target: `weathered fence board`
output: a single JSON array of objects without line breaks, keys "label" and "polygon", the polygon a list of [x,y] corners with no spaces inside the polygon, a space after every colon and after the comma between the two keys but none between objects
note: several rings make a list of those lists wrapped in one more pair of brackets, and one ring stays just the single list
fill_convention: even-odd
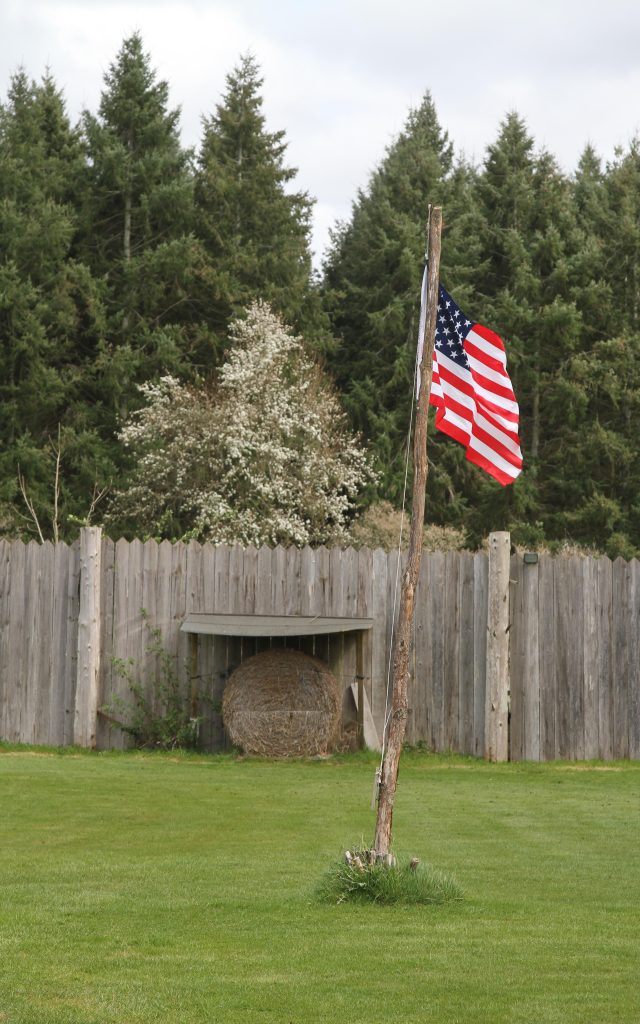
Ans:
[{"label": "weathered fence board", "polygon": [[640,640],[638,626],[640,622],[640,564],[639,560],[633,560],[629,565],[630,605],[629,658],[629,696],[628,711],[629,733],[629,756],[633,759],[640,759]]},{"label": "weathered fence board", "polygon": [[11,592],[12,574],[12,546],[6,541],[0,539],[0,737],[8,738],[9,722],[9,706],[14,703],[14,681],[11,677],[11,663],[10,652],[13,639],[10,630],[10,614],[12,598]]},{"label": "weathered fence board", "polygon": [[7,653],[7,662],[4,672],[8,681],[8,686],[5,693],[6,709],[6,727],[5,738],[11,742],[19,742],[30,733],[27,727],[22,731],[22,714],[25,701],[25,676],[27,668],[26,649],[28,640],[25,630],[25,579],[26,545],[18,543],[12,546],[11,569],[11,589],[9,611]]},{"label": "weathered fence board", "polygon": [[55,600],[55,549],[52,543],[46,541],[42,548],[41,557],[37,575],[38,587],[38,598],[35,612],[36,626],[29,643],[37,649],[34,659],[35,719],[34,735],[37,743],[48,744],[55,742],[53,729],[55,716],[53,710],[58,694],[51,672],[51,657],[55,633],[53,625],[53,619]]},{"label": "weathered fence board", "polygon": [[0,732],[0,738],[13,742],[62,745],[73,741],[73,712],[76,671],[75,659],[78,617],[78,546],[13,542],[1,542],[0,547]]},{"label": "weathered fence board", "polygon": [[583,641],[584,635],[582,611],[582,587],[576,587],[579,562],[576,557],[555,561],[555,611],[557,636],[559,640],[556,651],[558,688],[558,711],[559,757],[565,759],[575,759],[581,756],[580,730],[574,727],[574,723],[582,720]]},{"label": "weathered fence board", "polygon": [[[374,605],[373,590],[373,551],[363,548],[358,552],[357,573],[357,611],[358,617],[368,618],[372,617]],[[365,694],[371,708],[371,695],[372,676],[371,669],[373,652],[371,631],[365,631],[362,637],[363,647],[362,681]],[[362,719],[364,723],[364,710]]]},{"label": "weathered fence board", "polygon": [[597,625],[598,603],[598,592],[597,579],[598,567],[595,559],[583,559],[581,568],[583,573],[584,616],[583,620],[584,628],[583,642],[584,658],[584,739],[583,756],[587,759],[598,758],[598,714],[600,681],[598,668],[599,656],[599,639]]},{"label": "weathered fence board", "polygon": [[[100,687],[101,709],[113,689],[114,592],[115,588],[115,544],[110,538],[102,537],[102,567],[101,604],[102,617],[101,622],[101,637],[102,655],[100,665]],[[103,748],[108,745],[110,728],[107,720],[99,708],[97,728],[97,746]],[[158,576],[156,588],[160,591],[161,582]]]},{"label": "weathered fence board", "polygon": [[445,749],[459,750],[459,673],[460,643],[459,590],[459,553],[454,551],[445,553],[444,617],[443,630],[444,645],[443,664],[444,737]]},{"label": "weathered fence board", "polygon": [[630,581],[630,623],[629,642],[630,646],[629,657],[629,710],[628,714],[629,728],[629,756],[633,759],[640,759],[640,641],[638,625],[640,621],[640,564],[639,560],[633,560],[629,565]]},{"label": "weathered fence board", "polygon": [[613,695],[613,757],[628,758],[629,750],[628,711],[629,695],[629,634],[631,629],[629,599],[629,564],[617,557],[612,566],[613,583],[612,618],[613,627],[612,631]]},{"label": "weathered fence board", "polygon": [[387,597],[389,556],[384,552],[376,549],[373,553],[372,588],[372,599],[371,616],[374,620],[371,641],[371,677],[369,695],[371,709],[377,732],[381,737],[384,712],[384,691],[386,686],[387,666],[387,629],[388,607]]},{"label": "weathered fence board", "polygon": [[460,561],[460,621],[459,712],[460,722],[458,748],[463,753],[474,754],[474,655],[474,631],[475,627],[474,606],[474,555],[469,552],[463,552]]},{"label": "weathered fence board", "polygon": [[445,725],[446,717],[445,694],[445,637],[446,623],[444,594],[446,581],[445,572],[445,554],[438,552],[431,555],[431,585],[427,601],[427,627],[432,638],[431,649],[431,724],[429,744],[433,750],[446,750]]},{"label": "weathered fence board", "polygon": [[423,740],[428,735],[429,725],[429,708],[428,703],[429,689],[425,682],[429,678],[430,660],[430,650],[429,641],[430,633],[424,612],[429,592],[429,573],[430,563],[428,559],[423,559],[416,594],[414,622],[414,635],[413,660],[411,678],[411,699],[412,711],[408,741],[414,744]]},{"label": "weathered fence board", "polygon": [[521,560],[523,572],[523,594],[522,609],[524,641],[524,663],[526,667],[526,675],[524,679],[524,697],[523,701],[524,721],[523,733],[524,741],[522,756],[527,760],[539,761],[541,757],[540,704],[540,662],[538,614],[539,604],[539,574],[538,563],[525,563]]},{"label": "weathered fence board", "polygon": [[80,558],[79,545],[57,544],[56,549],[56,578],[52,606],[52,643],[49,653],[50,658],[51,700],[50,735],[49,743],[56,745],[70,745],[73,741],[73,733],[77,664],[78,607],[80,584]]},{"label": "weathered fence board", "polygon": [[[158,629],[174,670],[192,693],[202,720],[201,739],[205,749],[224,749],[226,742],[220,705],[227,677],[242,660],[265,648],[289,643],[330,663],[344,691],[344,722],[356,722],[351,686],[357,673],[355,633],[320,635],[295,640],[229,637],[198,637],[196,678],[188,636],[179,630],[184,617],[190,611],[371,617],[374,628],[363,636],[363,681],[378,733],[382,736],[400,578],[404,560],[395,552],[328,548],[291,549],[117,541],[101,539],[99,703],[130,697],[127,681],[114,666],[114,658],[128,664],[135,677],[149,686],[162,667],[159,657],[148,653],[153,631]],[[510,757],[516,759],[640,757],[640,563],[602,558],[554,558],[541,553],[536,561],[515,553],[510,560],[509,611]],[[79,542],[72,546],[0,541],[0,737],[10,741],[58,744],[72,743],[78,701],[78,623],[81,568]],[[490,586],[487,553],[425,553],[416,594],[413,653],[410,666],[408,740],[433,748],[482,755],[485,749],[487,625]],[[126,746],[127,738],[98,716],[98,746]]]},{"label": "weathered fence board", "polygon": [[485,747],[486,665],[488,606],[488,559],[484,553],[479,552],[474,555],[474,634],[473,638],[474,652],[474,755],[482,757]]},{"label": "weathered fence board", "polygon": [[43,608],[42,603],[42,583],[41,566],[47,559],[50,543],[40,546],[34,540],[27,544],[24,586],[24,640],[27,648],[26,669],[24,680],[23,716],[21,723],[21,731],[25,736],[27,743],[41,742],[38,717],[37,690],[42,684],[40,676],[39,654],[44,638],[41,634]]},{"label": "weathered fence board", "polygon": [[541,759],[547,761],[559,758],[557,739],[557,713],[555,608],[554,588],[555,588],[554,560],[547,554],[539,555],[538,604],[539,668],[540,672],[540,739]]},{"label": "weathered fence board", "polygon": [[597,628],[598,650],[597,664],[598,674],[598,704],[597,709],[598,731],[598,757],[605,759],[611,759],[613,755],[612,710],[613,676],[612,647],[612,562],[604,557],[597,560],[596,565],[597,589]]},{"label": "weathered fence board", "polygon": [[[205,749],[219,749],[221,736],[216,735],[221,727],[221,718],[214,695],[215,679],[215,643],[203,643],[201,637],[197,637],[197,658],[199,677],[195,680],[199,697],[198,711],[201,718],[200,729],[200,740]],[[201,569],[202,591],[202,607],[214,607],[215,569],[215,548],[208,543],[202,546]]]},{"label": "weathered fence board", "polygon": [[489,541],[489,591],[487,633],[485,743],[485,757],[494,762],[508,759],[509,743],[509,643],[510,575],[510,536],[503,531],[491,534]]},{"label": "weathered fence board", "polygon": [[509,751],[511,760],[520,760],[524,758],[525,744],[525,714],[526,694],[528,689],[526,647],[527,630],[524,619],[524,575],[525,567],[522,557],[512,555],[510,561],[510,619],[509,623],[510,663],[510,711],[509,715],[510,729]]}]

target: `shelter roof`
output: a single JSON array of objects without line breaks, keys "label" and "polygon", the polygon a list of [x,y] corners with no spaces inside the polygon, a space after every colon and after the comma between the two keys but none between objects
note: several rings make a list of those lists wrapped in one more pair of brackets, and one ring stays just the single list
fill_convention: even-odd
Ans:
[{"label": "shelter roof", "polygon": [[373,626],[373,618],[363,618],[289,615],[219,614],[201,613],[189,613],[181,626],[181,631],[198,634],[259,637],[320,635],[334,633],[363,630],[370,630]]}]

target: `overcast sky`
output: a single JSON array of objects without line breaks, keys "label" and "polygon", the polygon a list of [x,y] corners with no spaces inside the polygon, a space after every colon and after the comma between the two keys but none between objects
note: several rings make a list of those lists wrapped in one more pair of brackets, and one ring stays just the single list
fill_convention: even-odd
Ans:
[{"label": "overcast sky", "polygon": [[408,111],[430,89],[441,120],[459,151],[480,161],[507,110],[515,109],[524,116],[539,146],[549,147],[567,170],[573,169],[587,140],[608,160],[616,145],[627,145],[640,126],[640,3],[636,0],[452,0],[261,0],[149,0],[140,4],[114,0],[0,0],[0,92],[4,99],[11,74],[22,64],[29,75],[38,79],[48,64],[65,97],[74,122],[83,107],[96,110],[105,72],[126,36],[139,29],[158,75],[170,83],[171,106],[181,106],[183,140],[188,146],[199,143],[201,115],[212,111],[223,90],[225,76],[243,52],[251,51],[263,68],[266,119],[270,128],[287,130],[289,164],[300,168],[296,183],[316,198],[314,245],[317,260],[328,240],[328,228],[339,218],[348,217],[351,202],[404,122]]}]

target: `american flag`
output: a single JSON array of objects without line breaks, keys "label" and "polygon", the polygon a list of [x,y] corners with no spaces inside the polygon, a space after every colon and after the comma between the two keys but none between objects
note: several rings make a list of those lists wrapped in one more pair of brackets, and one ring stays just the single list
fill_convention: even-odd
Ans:
[{"label": "american flag", "polygon": [[483,469],[503,485],[511,484],[521,472],[522,456],[518,435],[519,409],[506,368],[506,357],[504,343],[494,332],[467,318],[444,288],[440,285],[433,362],[433,371],[430,403],[437,407],[435,427],[465,445],[467,459]]}]

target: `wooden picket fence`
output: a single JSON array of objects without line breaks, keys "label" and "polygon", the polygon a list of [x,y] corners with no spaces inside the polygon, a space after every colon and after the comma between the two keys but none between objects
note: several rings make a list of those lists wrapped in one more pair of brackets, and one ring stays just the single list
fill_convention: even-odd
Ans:
[{"label": "wooden picket fence", "polygon": [[[148,652],[152,629],[158,629],[179,675],[189,677],[188,639],[179,627],[189,612],[344,616],[373,619],[373,628],[365,634],[365,689],[379,736],[384,724],[394,616],[400,582],[397,552],[345,549],[248,548],[148,541],[112,541],[95,530],[84,530],[72,546],[0,541],[0,739],[11,742],[58,745],[123,746],[126,738],[96,710],[117,695],[127,699],[127,687],[113,659],[124,659],[150,686],[159,664]],[[425,554],[416,601],[407,740],[433,749],[519,760],[640,758],[640,563],[606,559],[506,556],[507,577],[490,572],[490,553],[449,552]],[[226,740],[219,706],[227,677],[240,662],[265,647],[284,642],[273,638],[198,637],[198,688],[204,749],[225,749]],[[356,675],[356,647],[354,633],[299,638],[294,645],[327,661],[343,685],[345,725],[356,718],[351,687]],[[503,745],[496,750],[489,734],[496,713],[496,686],[504,698]],[[492,606],[502,608],[504,629],[490,620]],[[491,651],[502,641],[507,655],[495,660]]]}]

